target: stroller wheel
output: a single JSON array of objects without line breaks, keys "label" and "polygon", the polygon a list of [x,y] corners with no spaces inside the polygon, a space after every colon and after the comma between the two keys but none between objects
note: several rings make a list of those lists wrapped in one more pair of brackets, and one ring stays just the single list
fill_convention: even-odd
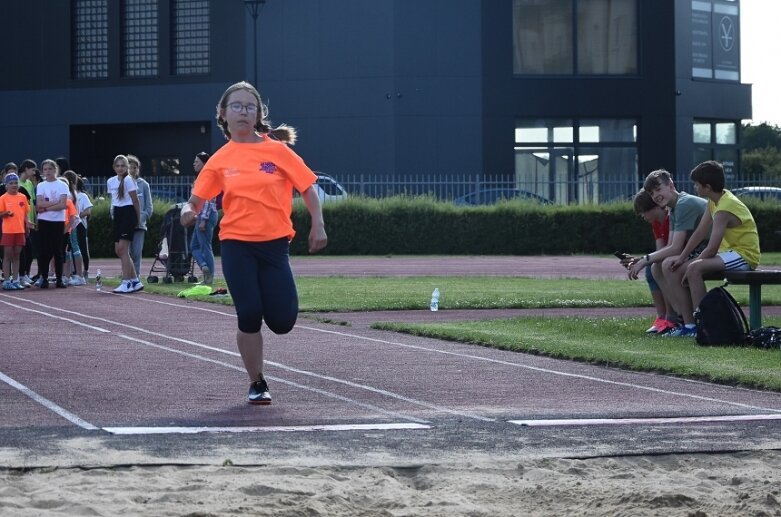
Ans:
[{"label": "stroller wheel", "polygon": [[158,283],[158,277],[153,275],[151,275],[147,277],[147,282],[150,283]]},{"label": "stroller wheel", "polygon": [[173,281],[172,277],[168,276],[167,276],[163,278],[163,282],[166,284],[171,284]]},{"label": "stroller wheel", "polygon": [[188,282],[191,283],[197,283],[198,281],[198,277],[194,276],[195,275],[190,275],[188,278]]}]

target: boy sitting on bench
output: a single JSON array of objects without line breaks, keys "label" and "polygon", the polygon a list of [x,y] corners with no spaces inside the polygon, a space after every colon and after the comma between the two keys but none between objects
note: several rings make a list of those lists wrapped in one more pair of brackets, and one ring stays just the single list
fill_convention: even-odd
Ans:
[{"label": "boy sitting on bench", "polygon": [[[757,228],[753,217],[746,205],[729,191],[724,189],[725,179],[723,165],[714,161],[707,161],[698,165],[691,171],[690,176],[698,195],[708,200],[707,209],[683,251],[671,264],[672,269],[683,268],[682,284],[688,283],[693,306],[695,310],[706,293],[704,277],[727,271],[748,271],[756,269],[760,260],[760,249]],[[698,258],[687,263],[687,258],[697,243],[709,236],[709,243]]]}]

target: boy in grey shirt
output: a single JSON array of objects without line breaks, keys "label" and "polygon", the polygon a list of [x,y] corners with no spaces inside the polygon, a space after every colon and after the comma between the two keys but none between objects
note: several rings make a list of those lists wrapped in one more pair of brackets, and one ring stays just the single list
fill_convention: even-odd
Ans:
[{"label": "boy in grey shirt", "polygon": [[[694,337],[696,333],[695,328],[692,303],[688,288],[682,284],[683,271],[679,269],[674,271],[671,265],[686,246],[690,237],[698,225],[707,207],[707,203],[705,199],[682,192],[678,192],[668,171],[661,169],[649,174],[644,183],[644,188],[659,206],[670,208],[670,235],[667,246],[636,261],[630,268],[640,270],[650,264],[653,276],[668,301],[683,318],[684,324],[665,335],[680,337]],[[707,244],[707,240],[697,244],[687,261],[694,260]]]}]

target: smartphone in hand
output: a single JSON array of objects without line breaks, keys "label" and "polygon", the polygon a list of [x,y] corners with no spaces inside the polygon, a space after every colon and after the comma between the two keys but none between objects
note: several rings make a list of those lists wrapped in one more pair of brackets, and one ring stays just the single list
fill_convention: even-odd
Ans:
[{"label": "smartphone in hand", "polygon": [[626,260],[632,257],[631,256],[631,255],[625,252],[619,252],[617,251],[613,253],[618,259],[622,260]]}]

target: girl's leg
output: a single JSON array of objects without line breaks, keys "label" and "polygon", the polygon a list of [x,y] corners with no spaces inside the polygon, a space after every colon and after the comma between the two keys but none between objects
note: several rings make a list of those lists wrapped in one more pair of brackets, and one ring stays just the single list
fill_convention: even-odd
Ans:
[{"label": "girl's leg", "polygon": [[252,382],[260,380],[263,376],[263,342],[262,335],[260,331],[253,333],[246,333],[239,330],[237,333],[237,345],[247,372]]},{"label": "girl's leg", "polygon": [[216,211],[207,221],[206,228],[204,233],[202,245],[204,260],[209,269],[213,275],[215,271],[215,264],[212,246],[214,233],[218,218]]},{"label": "girl's leg", "polygon": [[83,262],[83,270],[84,275],[85,277],[89,270],[89,260],[90,258],[89,253],[87,229],[82,224],[78,224],[77,229],[76,228],[79,247],[81,251],[81,255]]},{"label": "girl's leg", "polygon": [[129,254],[129,249],[130,241],[122,239],[115,243],[115,252],[117,256],[121,261],[122,277],[123,280],[131,280],[137,277],[136,276],[133,264]]},{"label": "girl's leg", "polygon": [[190,244],[190,250],[193,257],[198,266],[202,268],[205,264],[201,246],[201,240],[200,236],[203,232],[199,230],[196,223],[196,226],[193,230],[192,236]]},{"label": "girl's leg", "polygon": [[2,267],[4,279],[9,282],[10,280],[11,262],[12,246],[3,246],[3,256]]}]

